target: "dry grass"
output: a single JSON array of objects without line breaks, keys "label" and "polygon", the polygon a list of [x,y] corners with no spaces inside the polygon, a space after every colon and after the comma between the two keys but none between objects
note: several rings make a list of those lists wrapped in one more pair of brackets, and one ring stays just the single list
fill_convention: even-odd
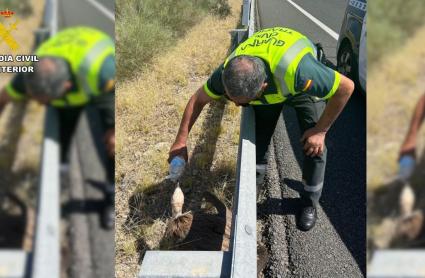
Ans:
[{"label": "dry grass", "polygon": [[[133,277],[137,271],[140,257],[145,250],[158,248],[162,237],[166,218],[170,215],[169,202],[174,187],[163,180],[168,171],[168,151],[174,139],[186,104],[190,96],[205,82],[209,75],[225,58],[230,45],[230,38],[228,31],[236,27],[240,16],[240,1],[231,0],[232,15],[224,19],[211,16],[207,16],[180,40],[175,42],[175,46],[161,57],[155,57],[153,65],[149,70],[142,71],[134,81],[117,84],[116,109],[117,113],[116,180],[116,277]],[[199,208],[201,201],[201,191],[208,190],[215,192],[228,206],[231,202],[231,194],[235,176],[240,111],[233,105],[225,105],[221,102],[216,102],[206,107],[192,130],[188,143],[189,150],[192,154],[189,169],[181,183],[186,199],[185,210]]]},{"label": "dry grass", "polygon": [[117,73],[117,79],[124,80],[135,77],[142,70],[150,67],[153,56],[159,53],[166,52],[168,48],[173,46],[175,41],[182,36],[203,18],[208,13],[221,16],[227,16],[230,10],[227,4],[227,0],[182,0],[178,1],[170,0],[128,0],[126,1],[118,1],[115,10],[117,18],[116,27],[116,46],[117,66],[119,70]]},{"label": "dry grass", "polygon": [[[408,128],[409,123],[414,107],[420,96],[424,93],[425,89],[423,85],[425,81],[425,49],[417,46],[425,43],[425,27],[423,27],[408,42],[405,46],[388,56],[379,64],[368,71],[368,79],[367,112],[368,117],[367,136],[367,179],[368,189],[372,190],[378,187],[387,181],[389,177],[393,177],[397,170],[397,160],[398,152]],[[424,146],[420,146],[421,151]]]}]

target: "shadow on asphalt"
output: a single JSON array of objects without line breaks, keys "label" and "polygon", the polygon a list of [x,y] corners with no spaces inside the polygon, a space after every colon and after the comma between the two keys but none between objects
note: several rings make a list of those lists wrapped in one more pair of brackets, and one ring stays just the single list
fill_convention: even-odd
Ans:
[{"label": "shadow on asphalt", "polygon": [[62,205],[62,217],[68,217],[70,214],[83,213],[83,214],[88,213],[101,213],[105,203],[103,200],[95,199],[86,199],[80,200],[74,199]]},{"label": "shadow on asphalt", "polygon": [[[296,216],[299,214],[302,203],[300,198],[287,198],[283,197],[279,199],[275,198],[268,198],[261,202],[257,204],[257,209],[258,207],[257,214],[258,216],[265,215],[292,215]],[[303,186],[302,182],[292,179],[284,178],[284,183],[289,187],[300,193]]]},{"label": "shadow on asphalt", "polygon": [[[97,198],[87,198],[85,199],[72,199],[62,205],[61,213],[62,217],[68,217],[70,214],[81,213],[85,214],[96,213],[101,217],[103,210],[107,204],[105,200]],[[114,188],[107,189],[108,186],[112,186],[104,182],[89,179],[85,181],[85,186],[90,186],[101,192],[105,195]]]},{"label": "shadow on asphalt", "polygon": [[284,178],[284,182],[287,186],[300,193],[302,192],[303,187],[303,183],[301,181],[297,180],[290,179],[288,178]]},{"label": "shadow on asphalt", "polygon": [[301,204],[301,202],[299,198],[284,198],[280,199],[272,198],[267,198],[266,200],[261,203],[257,205],[257,208],[258,214],[265,215],[297,215],[299,211],[299,208]]}]

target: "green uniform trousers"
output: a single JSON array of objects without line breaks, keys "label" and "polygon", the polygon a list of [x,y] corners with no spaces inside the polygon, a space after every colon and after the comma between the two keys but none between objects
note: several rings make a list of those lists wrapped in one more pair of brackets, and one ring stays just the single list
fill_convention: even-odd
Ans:
[{"label": "green uniform trousers", "polygon": [[[326,106],[326,102],[315,98],[306,94],[302,93],[292,96],[283,103],[268,105],[263,105],[253,106],[255,112],[256,128],[256,154],[257,164],[263,164],[267,163],[266,153],[276,126],[276,124],[282,111],[283,106],[286,105],[293,107],[296,112],[299,127],[302,135],[304,131],[315,126],[318,120],[322,114]],[[303,169],[303,173],[304,187],[301,193],[303,198],[309,200],[315,205],[317,205],[321,195],[324,178],[326,162],[327,150],[325,145],[323,154],[315,157],[309,157],[304,154]]]}]

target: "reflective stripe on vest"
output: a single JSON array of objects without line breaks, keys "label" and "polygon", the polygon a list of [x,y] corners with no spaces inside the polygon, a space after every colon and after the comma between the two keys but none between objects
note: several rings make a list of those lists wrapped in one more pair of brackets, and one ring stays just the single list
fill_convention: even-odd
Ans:
[{"label": "reflective stripe on vest", "polygon": [[[276,68],[274,73],[275,79],[277,79],[283,96],[286,97],[292,94],[290,93],[295,91],[290,89],[285,81],[287,71],[290,65],[302,51],[306,48],[311,47],[311,42],[306,38],[302,38],[294,43],[284,54],[280,60]],[[291,79],[291,83],[295,83]]]},{"label": "reflective stripe on vest", "polygon": [[280,103],[286,100],[287,96],[296,94],[295,89],[295,75],[299,62],[306,54],[310,53],[316,57],[316,49],[312,42],[305,36],[293,30],[287,28],[277,27],[262,30],[254,34],[234,50],[225,61],[224,66],[226,66],[229,60],[236,56],[243,55],[254,56],[262,59],[269,64],[278,91],[274,93],[263,94],[260,100],[251,101],[250,104],[255,105]]},{"label": "reflective stripe on vest", "polygon": [[109,54],[113,54],[109,52],[111,44],[113,46],[112,40],[108,38],[100,41],[94,45],[91,49],[85,56],[79,67],[77,75],[85,92],[93,96],[99,94],[96,93],[98,86],[97,79],[93,80],[93,77],[91,81],[89,77],[90,76],[90,72],[99,60],[100,59],[105,60],[103,56],[107,56]]}]

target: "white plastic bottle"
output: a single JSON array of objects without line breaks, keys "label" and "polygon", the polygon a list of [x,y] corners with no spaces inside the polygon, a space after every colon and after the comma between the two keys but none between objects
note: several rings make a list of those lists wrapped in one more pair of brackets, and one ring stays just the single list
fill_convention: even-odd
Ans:
[{"label": "white plastic bottle", "polygon": [[406,182],[411,176],[414,170],[415,166],[415,158],[409,155],[405,155],[403,156],[402,156],[399,162],[399,169],[398,178],[402,181]]},{"label": "white plastic bottle", "polygon": [[178,180],[181,176],[183,174],[186,163],[186,162],[182,157],[178,156],[177,156],[172,159],[172,160],[169,167],[169,176],[168,174],[167,178],[173,181],[174,182],[178,181]]}]

